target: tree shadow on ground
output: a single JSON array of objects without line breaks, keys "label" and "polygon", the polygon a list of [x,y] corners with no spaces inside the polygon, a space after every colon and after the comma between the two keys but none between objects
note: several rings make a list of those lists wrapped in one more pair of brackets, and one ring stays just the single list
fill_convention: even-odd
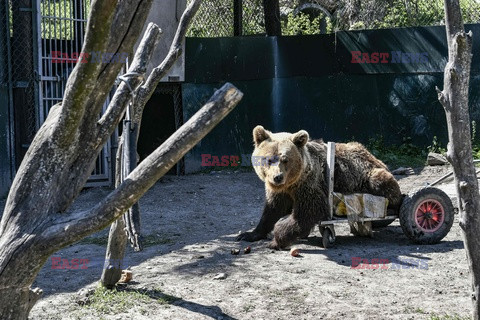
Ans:
[{"label": "tree shadow on ground", "polygon": [[159,290],[153,289],[143,289],[139,290],[137,289],[126,287],[117,289],[120,291],[135,292],[139,292],[149,297],[154,300],[167,304],[183,308],[195,313],[198,313],[212,318],[213,319],[236,320],[236,319],[224,313],[220,307],[216,306],[212,306],[204,305],[190,301],[182,299],[182,298],[170,295],[164,293]]},{"label": "tree shadow on ground", "polygon": [[352,262],[354,258],[366,259],[370,261],[373,259],[384,260],[407,267],[413,264],[408,262],[408,258],[424,261],[428,264],[430,258],[423,255],[433,253],[444,253],[458,249],[464,249],[463,241],[459,240],[448,241],[444,240],[437,244],[427,245],[422,245],[413,243],[404,235],[400,226],[391,226],[374,231],[374,238],[354,236],[353,235],[345,236],[337,236],[334,245],[325,250],[322,246],[322,241],[321,237],[314,236],[309,238],[307,243],[312,246],[318,246],[318,249],[308,249],[302,250],[302,254],[320,254],[325,256],[330,260],[344,266],[352,266]]},{"label": "tree shadow on ground", "polygon": [[[126,257],[126,265],[137,266],[145,262],[149,263],[134,271],[142,274],[142,268],[154,268],[143,274],[164,275],[188,274],[193,276],[212,275],[228,270],[233,267],[240,271],[245,268],[241,259],[257,259],[260,265],[263,257],[277,253],[267,248],[268,240],[251,243],[234,241],[237,232],[251,230],[258,220],[264,198],[260,196],[264,188],[253,174],[231,175],[218,177],[213,175],[183,177],[174,183],[158,183],[142,200],[142,219],[145,224],[144,235],[160,235],[153,238],[154,244],[137,253],[128,247]],[[320,254],[340,265],[351,266],[352,257],[360,257],[368,259],[386,259],[396,262],[401,257],[421,257],[422,253],[445,252],[463,248],[463,241],[443,241],[439,244],[422,246],[411,243],[403,233],[398,225],[375,231],[373,239],[341,234],[336,240],[334,247],[326,250],[322,247],[318,229],[308,239],[306,249],[302,251],[302,255]],[[39,286],[44,290],[44,297],[63,292],[75,292],[82,288],[99,280],[102,272],[105,254],[107,229],[101,233],[101,237],[89,242],[84,241],[63,249],[53,255],[71,260],[75,258],[89,258],[91,262],[86,270],[52,270],[52,262],[49,258],[32,287]],[[107,191],[93,190],[85,193],[83,197],[92,203],[84,203],[84,207],[88,207],[106,195]],[[244,255],[242,251],[246,246],[251,246],[252,251],[251,255]],[[241,251],[241,255],[233,255],[229,252],[235,248]],[[163,259],[167,255],[172,255],[173,258]],[[279,260],[275,255],[273,261]]]},{"label": "tree shadow on ground", "polygon": [[[334,245],[330,248],[324,249],[322,245],[322,238],[317,235],[311,235],[307,240],[300,240],[292,246],[303,244],[309,245],[307,249],[302,247],[300,257],[314,254],[323,255],[329,260],[343,266],[352,266],[352,258],[375,259],[383,259],[405,268],[409,266],[414,267],[414,263],[421,262],[428,265],[429,258],[423,254],[448,252],[457,249],[463,249],[463,241],[458,240],[448,241],[444,240],[437,244],[433,245],[421,245],[413,243],[403,234],[400,226],[390,226],[374,232],[374,238],[345,235],[337,236]],[[238,270],[242,268],[241,260],[247,257],[244,255],[235,255],[223,254],[221,258],[214,252],[208,257],[202,259],[201,264],[197,261],[189,262],[176,267],[174,271],[181,274],[186,273],[193,273],[203,275],[211,273],[212,268],[219,267],[219,260],[222,266],[234,265]],[[238,243],[234,242],[234,237],[228,236],[223,237],[232,243],[232,247],[236,246],[240,248],[248,246],[252,246],[252,252],[260,254],[278,253],[266,247],[270,240],[264,240],[254,243],[242,242]],[[415,262],[408,262],[409,259]]]}]

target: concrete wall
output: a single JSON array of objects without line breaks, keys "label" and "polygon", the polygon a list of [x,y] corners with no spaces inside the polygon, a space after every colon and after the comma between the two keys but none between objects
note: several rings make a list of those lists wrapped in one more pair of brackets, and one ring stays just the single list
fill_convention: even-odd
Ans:
[{"label": "concrete wall", "polygon": [[[154,52],[152,59],[149,65],[148,64],[147,74],[162,62],[168,52],[173,39],[181,17],[186,7],[186,0],[170,0],[166,1],[162,0],[155,0],[153,3],[152,8],[146,22],[144,29],[145,30],[148,23],[152,22],[158,25],[162,29],[163,34],[157,47]],[[184,76],[185,54],[183,52],[170,71],[162,80],[162,82],[175,82],[184,81],[185,77]],[[140,40],[140,38],[135,47],[136,48]]]}]

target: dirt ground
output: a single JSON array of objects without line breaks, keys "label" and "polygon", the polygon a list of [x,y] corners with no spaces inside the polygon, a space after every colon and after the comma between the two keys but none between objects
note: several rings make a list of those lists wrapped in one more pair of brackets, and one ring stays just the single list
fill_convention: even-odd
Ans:
[{"label": "dirt ground", "polygon": [[[52,269],[52,260],[48,260],[34,285],[43,289],[44,295],[31,312],[31,319],[468,319],[470,307],[470,282],[465,253],[457,218],[451,231],[440,244],[419,246],[411,243],[403,234],[398,221],[374,233],[374,238],[363,238],[351,236],[347,225],[336,226],[337,238],[334,248],[324,249],[317,229],[308,239],[297,243],[301,255],[295,259],[286,251],[273,251],[266,248],[267,240],[250,244],[234,242],[234,238],[239,232],[254,228],[260,216],[264,199],[263,185],[253,172],[216,172],[177,177],[173,176],[164,177],[141,200],[143,232],[148,242],[143,252],[136,253],[128,249],[127,262],[133,272],[133,281],[122,291],[127,298],[114,302],[106,298],[100,305],[89,302],[84,306],[77,303],[89,289],[97,287],[103,265],[107,231],[103,231],[52,255],[64,259],[89,259],[87,269],[63,270]],[[397,177],[404,193],[433,180],[448,171],[448,167],[426,167],[417,170],[415,175]],[[90,207],[109,193],[107,189],[96,188],[84,191],[72,210],[81,210]],[[388,269],[351,269],[352,257],[368,259],[389,259]],[[428,269],[396,268],[404,258],[420,259],[428,264]],[[251,254],[244,254],[242,248],[251,245]],[[231,255],[231,249],[242,249],[239,255]]]}]

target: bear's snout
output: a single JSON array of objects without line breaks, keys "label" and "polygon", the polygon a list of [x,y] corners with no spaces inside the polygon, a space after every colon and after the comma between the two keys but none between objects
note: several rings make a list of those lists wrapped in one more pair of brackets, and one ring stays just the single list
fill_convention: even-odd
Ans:
[{"label": "bear's snout", "polygon": [[276,184],[280,184],[282,183],[284,178],[283,173],[278,173],[280,174],[275,175],[273,179]]}]

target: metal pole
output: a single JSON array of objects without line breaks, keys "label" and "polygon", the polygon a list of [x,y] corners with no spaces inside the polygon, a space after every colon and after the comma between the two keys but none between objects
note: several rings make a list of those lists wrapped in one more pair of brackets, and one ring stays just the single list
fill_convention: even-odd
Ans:
[{"label": "metal pole", "polygon": [[243,1],[241,0],[233,0],[234,2],[234,6],[233,10],[234,14],[234,36],[242,36],[243,34]]},{"label": "metal pole", "polygon": [[334,182],[334,178],[335,156],[335,142],[328,142],[327,147],[327,175],[328,193],[329,215],[329,220],[333,220],[333,200]]}]

